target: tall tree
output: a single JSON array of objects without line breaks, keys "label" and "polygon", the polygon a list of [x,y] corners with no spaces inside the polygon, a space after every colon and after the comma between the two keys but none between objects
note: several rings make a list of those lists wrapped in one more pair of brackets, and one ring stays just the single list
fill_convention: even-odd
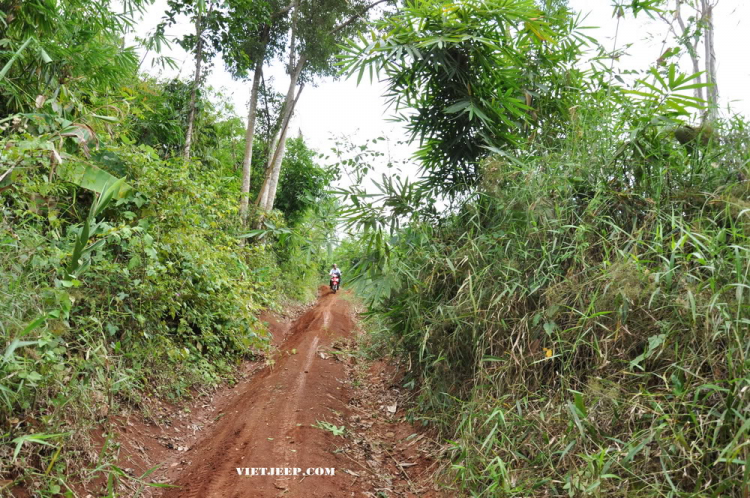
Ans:
[{"label": "tall tree", "polygon": [[284,5],[281,0],[254,1],[244,0],[230,0],[231,11],[230,18],[230,26],[226,42],[225,61],[228,69],[236,78],[246,79],[252,70],[253,74],[248,112],[244,151],[240,200],[240,219],[244,224],[247,219],[255,133],[257,110],[259,99],[260,83],[263,78],[263,67],[269,60],[283,50],[283,40],[288,30],[287,18],[292,5]]},{"label": "tall tree", "polygon": [[168,26],[177,24],[179,15],[188,15],[195,28],[195,32],[181,38],[178,42],[184,49],[194,54],[195,62],[195,68],[188,110],[188,118],[186,126],[185,143],[183,149],[183,156],[186,161],[190,158],[197,109],[198,95],[203,77],[205,68],[217,53],[224,51],[224,43],[227,39],[227,32],[230,18],[228,10],[229,3],[221,0],[168,0],[169,9],[165,12],[165,19],[162,24]]},{"label": "tall tree", "polygon": [[[292,103],[291,111],[288,115],[285,122],[282,123],[282,130],[283,134],[279,140],[277,148],[274,152],[274,158],[271,167],[272,174],[267,192],[266,205],[266,210],[271,210],[275,201],[277,192],[282,165],[282,161],[286,152],[286,145],[290,119],[300,97],[301,93],[304,88],[304,83],[299,87]],[[284,147],[279,147],[282,143]]]},{"label": "tall tree", "polygon": [[249,196],[252,167],[253,148],[257,113],[258,98],[260,83],[263,73],[263,60],[261,58],[256,62],[255,67],[248,113],[245,137],[245,145],[243,159],[240,206],[240,221],[245,224],[248,216]]},{"label": "tall tree", "polygon": [[701,8],[703,27],[705,31],[704,41],[706,72],[706,81],[709,85],[707,89],[707,99],[708,109],[707,116],[710,121],[715,120],[718,116],[718,85],[716,71],[716,59],[714,35],[713,14],[713,10],[719,1],[701,0],[700,8]]},{"label": "tall tree", "polygon": [[[718,117],[718,86],[716,72],[716,60],[713,18],[713,11],[719,0],[669,0],[667,4],[672,15],[670,19],[663,12],[659,14],[662,20],[668,24],[671,32],[678,43],[684,47],[690,58],[694,74],[704,73],[696,79],[696,83],[706,82],[706,92],[704,97],[704,86],[700,85],[694,88],[694,96],[705,101],[707,108],[703,115],[703,119],[711,121]],[[703,68],[701,68],[700,54],[701,42],[703,46]],[[688,7],[689,13],[686,20],[683,7]],[[675,22],[679,28],[679,32],[675,26]]]},{"label": "tall tree", "polygon": [[280,170],[285,149],[286,131],[299,93],[297,85],[306,81],[311,81],[318,76],[334,76],[337,72],[335,68],[336,58],[341,41],[360,28],[374,7],[388,2],[390,0],[293,0],[291,7],[293,11],[290,38],[289,61],[287,67],[290,81],[282,114],[279,118],[281,126],[277,140],[273,148],[274,152],[271,156],[275,159],[268,164],[264,182],[257,201],[258,206],[265,211],[273,209]]},{"label": "tall tree", "polygon": [[293,11],[290,35],[289,61],[287,67],[287,71],[290,76],[290,83],[280,117],[281,126],[278,132],[278,139],[274,142],[267,166],[263,184],[260,191],[258,201],[259,207],[265,211],[272,209],[273,197],[271,192],[276,191],[274,186],[278,179],[278,172],[283,156],[287,128],[296,103],[295,92],[300,75],[305,63],[305,54],[297,54],[297,43],[299,15],[299,0],[294,0],[292,7]]},{"label": "tall tree", "polygon": [[281,121],[278,125],[279,130],[277,136],[278,138],[273,142],[271,152],[268,158],[264,180],[261,190],[259,194],[258,204],[263,210],[268,211],[272,209],[275,198],[281,168],[281,164],[284,156],[287,133],[290,120],[305,84],[302,84],[294,96],[294,90],[287,92],[287,97],[292,96],[294,100],[290,103],[286,100],[283,106],[288,106],[289,112],[286,112],[285,107],[282,106]]},{"label": "tall tree", "polygon": [[195,22],[196,34],[195,63],[195,71],[189,106],[189,113],[185,138],[185,143],[183,151],[183,156],[185,160],[189,160],[193,135],[193,130],[195,121],[196,105],[196,101],[198,89],[201,79],[201,73],[203,58],[203,47],[204,15],[199,6]]},{"label": "tall tree", "polygon": [[[674,18],[678,23],[681,31],[679,34],[675,31],[672,23],[670,21],[670,26],[675,36],[685,47],[690,57],[694,74],[701,72],[699,59],[698,48],[700,40],[700,30],[693,26],[691,31],[682,16],[682,8],[683,0],[675,0]],[[694,95],[699,99],[704,100],[703,90],[703,86],[699,86],[694,89]],[[697,84],[703,82],[700,75],[697,80]]]}]

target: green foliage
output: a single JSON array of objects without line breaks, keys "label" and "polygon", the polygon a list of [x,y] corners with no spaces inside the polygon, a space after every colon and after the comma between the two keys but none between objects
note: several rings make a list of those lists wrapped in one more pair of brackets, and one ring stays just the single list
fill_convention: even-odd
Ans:
[{"label": "green foliage", "polygon": [[575,104],[582,85],[581,73],[574,65],[585,41],[569,11],[561,7],[551,7],[543,12],[532,0],[451,2],[437,1],[410,1],[396,14],[376,23],[372,34],[349,41],[340,57],[343,69],[349,76],[356,74],[359,82],[366,73],[385,78],[388,84],[387,97],[394,106],[394,111],[420,146],[418,155],[431,183],[443,192],[460,193],[470,187],[480,176],[478,161],[493,151],[505,151],[516,148],[536,135],[553,138],[569,116],[569,108]]},{"label": "green foliage", "polygon": [[299,18],[297,29],[301,47],[301,51],[305,56],[307,61],[306,68],[302,76],[302,81],[310,81],[315,76],[336,76],[338,72],[335,65],[339,51],[338,44],[347,37],[352,36],[362,29],[372,13],[370,5],[383,3],[376,0],[301,0],[299,4],[298,12]]},{"label": "green foliage", "polygon": [[[436,225],[414,222],[389,239],[383,277],[362,282],[363,293],[382,299],[373,309],[389,326],[391,349],[409,357],[419,389],[417,417],[436,424],[452,442],[455,486],[480,496],[666,496],[743,496],[747,433],[748,345],[747,330],[750,314],[747,298],[749,269],[747,184],[726,183],[727,171],[686,181],[656,202],[632,191],[616,189],[595,174],[608,163],[569,150],[559,155],[537,158],[518,164],[499,159],[485,164],[485,179],[477,197]],[[347,249],[351,265],[361,267],[373,252],[358,245]],[[667,155],[657,166],[668,172],[686,157]]]},{"label": "green foliage", "polygon": [[101,239],[91,245],[87,246],[90,234],[96,233],[99,227],[96,221],[97,216],[109,205],[113,198],[121,189],[124,182],[124,178],[108,186],[103,190],[100,197],[91,206],[88,217],[84,220],[77,236],[67,268],[66,267],[64,278],[76,278],[87,269],[91,261],[90,257],[93,252],[104,245],[106,239]]},{"label": "green foliage", "polygon": [[[188,16],[192,25],[199,26],[202,58],[205,62],[209,62],[220,53],[225,55],[228,69],[236,75],[245,77],[258,55],[257,47],[261,42],[263,27],[269,21],[278,2],[243,0],[204,0],[196,2],[191,0],[168,0],[168,9],[164,15],[164,20],[158,29],[163,31],[166,27],[176,25],[179,16]],[[185,50],[197,53],[199,44],[198,32],[191,32],[181,37],[178,42]]]},{"label": "green foliage", "polygon": [[[22,176],[15,179],[13,190],[5,193],[0,230],[4,253],[9,255],[0,265],[5,298],[1,306],[3,339],[8,343],[0,367],[4,380],[0,412],[5,420],[65,403],[70,411],[51,411],[44,424],[52,429],[70,429],[78,435],[121,404],[136,403],[145,395],[184,396],[193,385],[205,390],[230,373],[234,361],[264,348],[264,328],[254,315],[263,307],[272,305],[284,289],[273,253],[260,246],[238,246],[234,233],[236,179],[217,176],[196,166],[186,168],[180,160],[163,161],[147,146],[110,147],[110,151],[128,164],[128,175],[134,177],[131,194],[106,204],[107,192],[87,210],[78,211],[78,204],[88,198],[80,190],[78,203],[69,201],[67,189],[55,183],[43,202],[31,204],[27,197],[37,188],[34,175]],[[79,419],[87,402],[93,411],[88,424],[69,426],[70,414]],[[21,438],[29,428],[23,425],[14,427],[5,437]],[[22,447],[20,458],[29,459],[35,447]],[[67,446],[73,450],[77,446],[68,439]]]},{"label": "green foliage", "polygon": [[[52,85],[40,98],[17,89],[33,89],[39,73],[25,72],[53,34],[40,31],[44,42],[30,41],[10,65],[10,57],[0,58],[0,67],[7,67],[0,91],[17,99],[17,105],[2,107],[0,121],[0,246],[4,257],[0,261],[0,377],[0,419],[8,422],[0,436],[1,478],[25,483],[34,494],[55,494],[84,477],[79,471],[90,465],[85,478],[104,473],[113,492],[128,476],[111,463],[117,450],[105,446],[97,460],[91,460],[90,433],[124,408],[137,408],[150,396],[177,399],[210,390],[232,376],[239,361],[263,352],[267,345],[265,328],[256,315],[287,297],[309,299],[321,271],[324,224],[311,208],[313,199],[322,205],[323,184],[329,173],[312,164],[312,154],[301,140],[296,141],[287,189],[299,239],[292,241],[274,239],[255,244],[240,244],[237,205],[244,126],[224,97],[209,90],[199,92],[193,162],[175,158],[182,148],[191,86],[181,81],[162,81],[137,77],[135,64],[121,64],[116,79],[75,77],[64,88]],[[91,60],[78,67],[73,59],[70,71],[94,71]],[[15,11],[27,14],[32,4],[24,3]],[[273,214],[280,227],[287,221]]]},{"label": "green foliage", "polygon": [[[419,144],[426,181],[382,175],[373,194],[363,187],[380,153],[349,144],[340,146],[338,164],[355,182],[342,195],[344,207],[328,194],[340,170],[320,167],[302,138],[290,140],[280,179],[278,207],[248,233],[238,224],[237,204],[245,127],[225,98],[206,88],[198,92],[192,161],[177,157],[183,148],[193,85],[139,77],[136,53],[121,41],[148,0],[0,1],[0,326],[0,421],[0,477],[25,484],[38,496],[64,493],[82,463],[106,475],[110,496],[128,475],[112,463],[116,455],[108,438],[96,459],[88,445],[90,432],[125,407],[138,408],[150,395],[175,399],[213,388],[243,359],[265,350],[265,331],[256,314],[286,298],[308,299],[334,254],[371,303],[371,314],[386,327],[377,340],[410,360],[409,386],[418,388],[415,417],[434,424],[451,443],[453,488],[480,496],[747,496],[749,350],[748,127],[742,118],[707,124],[686,149],[673,138],[705,104],[691,95],[698,75],[682,75],[667,56],[626,89],[614,85],[603,51],[586,73],[576,63],[587,39],[562,0],[410,1],[346,48],[341,63],[349,74],[384,73],[395,107]],[[339,38],[356,31],[377,1],[186,1],[169,1],[168,25],[180,12],[199,22],[207,56],[221,54],[234,76],[244,79],[256,61],[267,61],[283,52],[291,11],[299,18],[296,53],[307,61],[302,81],[331,72]],[[251,191],[258,189],[281,101],[264,83]],[[616,2],[615,13],[658,14],[659,0]],[[144,44],[155,51],[166,43],[163,24]],[[357,237],[338,241],[339,215]],[[197,48],[196,34],[180,40],[189,51]],[[338,433],[344,429],[320,423],[318,427]],[[150,470],[133,482],[143,488]]]},{"label": "green foliage", "polygon": [[336,233],[338,221],[337,215],[339,208],[334,199],[330,197],[324,197],[308,208],[293,227],[289,228],[278,210],[269,213],[262,222],[261,228],[248,231],[238,237],[262,244],[271,244],[281,271],[280,285],[290,297],[303,301],[314,298],[316,289],[322,275],[327,273],[334,248],[339,241]]},{"label": "green foliage", "polygon": [[289,26],[286,8],[290,3],[280,0],[257,1],[253,0],[230,0],[227,5],[228,10],[223,40],[223,57],[228,71],[236,78],[247,78],[252,70],[256,62],[260,60],[264,63],[268,60],[282,53],[285,47],[286,37]]},{"label": "green foliage", "polygon": [[282,212],[291,226],[297,224],[308,210],[331,195],[331,184],[336,179],[337,173],[334,169],[324,169],[315,164],[316,153],[307,147],[302,137],[288,140],[285,155],[283,160],[279,183],[279,195],[274,207]]},{"label": "green foliage", "polygon": [[133,24],[133,16],[141,12],[147,0],[131,0],[123,3],[110,1],[70,0],[59,2],[46,0],[40,1],[3,0],[0,18],[0,66],[9,68],[0,85],[0,115],[31,109],[37,96],[68,100],[78,111],[82,110],[82,100],[101,89],[114,85],[133,74],[137,67],[138,59],[132,47],[123,47],[120,35]]},{"label": "green foliage", "polygon": [[[184,147],[190,100],[191,85],[179,80],[159,81],[151,79],[135,80],[121,91],[129,104],[129,117],[121,133],[140,144],[148,145],[157,150],[162,157],[171,157]],[[199,92],[200,98],[196,106],[198,110],[192,150],[193,157],[214,167],[222,168],[227,167],[238,168],[242,160],[242,142],[244,135],[244,126],[225,96],[206,87]]]},{"label": "green foliage", "polygon": [[[148,145],[155,149],[165,158],[175,154],[183,148],[188,116],[188,107],[190,96],[190,84],[177,80],[161,83],[146,80],[142,82],[136,82],[134,86],[125,92],[138,97],[131,108],[130,127],[130,135],[139,143]],[[204,112],[198,112],[199,119],[204,116]],[[204,103],[202,98],[198,106]]]},{"label": "green foliage", "polygon": [[[580,89],[567,113],[549,112],[553,124],[535,128],[532,138],[497,150],[493,156],[475,164],[473,181],[432,168],[428,140],[419,157],[428,173],[438,172],[441,183],[382,178],[375,195],[363,188],[361,178],[343,193],[350,205],[344,213],[356,236],[340,246],[338,259],[356,274],[350,280],[371,303],[371,315],[387,329],[376,340],[388,343],[388,351],[405,356],[412,368],[405,384],[419,388],[413,418],[435,425],[450,443],[453,464],[449,486],[475,496],[743,496],[747,494],[748,366],[750,310],[747,299],[750,254],[748,248],[747,123],[739,117],[711,124],[709,138],[685,148],[673,138],[676,130],[702,109],[703,102],[691,96],[697,75],[683,75],[668,61],[641,74],[631,89],[611,85],[615,75],[598,65],[573,87]],[[417,79],[420,60],[431,47],[395,41],[400,32],[411,34],[434,21],[433,46],[449,46],[455,28],[436,21],[450,18],[452,11],[438,12],[439,1],[415,3],[421,22],[405,23],[397,16],[387,34],[351,46],[348,60],[358,69],[380,66],[387,75],[405,75],[395,99],[422,98],[433,80]],[[496,98],[478,121],[477,130],[502,129],[506,102]],[[446,114],[446,102],[424,98],[425,116]],[[438,212],[430,200],[450,198],[457,188],[465,195]],[[529,37],[521,28],[496,38]],[[424,73],[439,72],[440,64],[425,64]],[[492,76],[498,88],[504,88],[503,74]],[[450,158],[446,172],[462,163]],[[370,166],[354,161],[360,172]]]},{"label": "green foliage", "polygon": [[339,427],[326,421],[322,421],[318,420],[312,427],[331,432],[335,436],[339,436],[343,437],[346,432],[346,426],[341,426]]}]

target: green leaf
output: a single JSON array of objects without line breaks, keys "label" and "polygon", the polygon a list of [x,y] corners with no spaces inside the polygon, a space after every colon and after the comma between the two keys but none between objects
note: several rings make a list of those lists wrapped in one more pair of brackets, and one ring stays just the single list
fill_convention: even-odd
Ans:
[{"label": "green leaf", "polygon": [[109,116],[100,115],[96,114],[92,114],[92,116],[98,119],[109,122],[114,123],[115,123],[119,122],[119,119],[115,117]]},{"label": "green leaf", "polygon": [[257,237],[267,232],[267,230],[262,230],[258,229],[256,230],[252,230],[242,235],[239,235],[238,238],[252,238]]},{"label": "green leaf", "polygon": [[46,63],[50,63],[53,61],[46,51],[43,47],[39,47],[39,54],[44,62]]},{"label": "green leaf", "polygon": [[13,457],[14,462],[16,460],[23,444],[29,442],[40,444],[48,446],[54,446],[46,441],[46,440],[69,435],[67,433],[62,433],[58,434],[29,434],[18,437],[11,441],[16,444],[16,446]]},{"label": "green leaf", "polygon": [[0,82],[3,79],[10,69],[15,61],[31,42],[34,39],[30,36],[15,53],[11,57],[5,65],[0,72]]},{"label": "green leaf", "polygon": [[122,191],[122,186],[123,188],[125,178],[124,177],[117,180],[106,188],[101,194],[99,199],[96,204],[96,208],[93,213],[94,218],[98,217],[107,207],[115,194],[119,195]]},{"label": "green leaf", "polygon": [[[117,183],[118,179],[109,173],[93,165],[73,162],[64,162],[57,167],[58,175],[64,180],[79,186],[88,190],[103,194],[108,185],[113,185]],[[118,185],[117,198],[123,198],[130,188],[124,181]]]},{"label": "green leaf", "polygon": [[92,252],[101,248],[106,243],[106,239],[100,239],[86,248],[83,252],[82,254],[86,254]]},{"label": "green leaf", "polygon": [[446,108],[444,112],[449,113],[455,113],[464,110],[470,105],[471,105],[471,101],[466,100],[455,103],[447,108]]},{"label": "green leaf", "polygon": [[13,355],[15,350],[19,348],[38,344],[40,341],[22,341],[18,339],[15,339],[7,346],[2,359],[6,362],[10,361],[10,360]]},{"label": "green leaf", "polygon": [[44,315],[37,318],[30,323],[21,333],[18,337],[23,337],[28,334],[34,330],[46,321],[47,317],[48,316]]}]

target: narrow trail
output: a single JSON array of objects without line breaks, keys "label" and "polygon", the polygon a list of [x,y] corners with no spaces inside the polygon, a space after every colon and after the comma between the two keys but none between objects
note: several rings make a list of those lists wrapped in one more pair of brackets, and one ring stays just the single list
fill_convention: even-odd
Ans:
[{"label": "narrow trail", "polygon": [[[324,421],[336,424],[336,420],[359,419],[351,410],[352,395],[344,362],[335,360],[332,346],[350,336],[354,327],[348,302],[322,286],[318,303],[293,323],[273,365],[261,370],[239,388],[236,397],[224,409],[222,417],[185,455],[185,465],[173,479],[176,488],[167,489],[161,496],[165,498],[182,498],[345,497],[376,496],[367,490],[359,476],[367,467],[364,462],[354,461],[342,447],[353,444],[346,439],[314,425]],[[244,475],[244,468],[283,468],[298,469],[334,468],[336,475],[264,475]]]}]

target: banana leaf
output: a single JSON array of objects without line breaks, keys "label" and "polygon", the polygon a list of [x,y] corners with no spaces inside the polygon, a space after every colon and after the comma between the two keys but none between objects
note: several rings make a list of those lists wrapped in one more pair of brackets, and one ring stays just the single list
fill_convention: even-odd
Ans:
[{"label": "banana leaf", "polygon": [[[119,179],[106,171],[90,164],[85,164],[68,161],[59,165],[57,171],[59,176],[64,180],[77,185],[83,188],[102,194],[108,186],[113,185]],[[115,194],[115,198],[123,198],[131,188],[128,184],[123,183]]]}]

